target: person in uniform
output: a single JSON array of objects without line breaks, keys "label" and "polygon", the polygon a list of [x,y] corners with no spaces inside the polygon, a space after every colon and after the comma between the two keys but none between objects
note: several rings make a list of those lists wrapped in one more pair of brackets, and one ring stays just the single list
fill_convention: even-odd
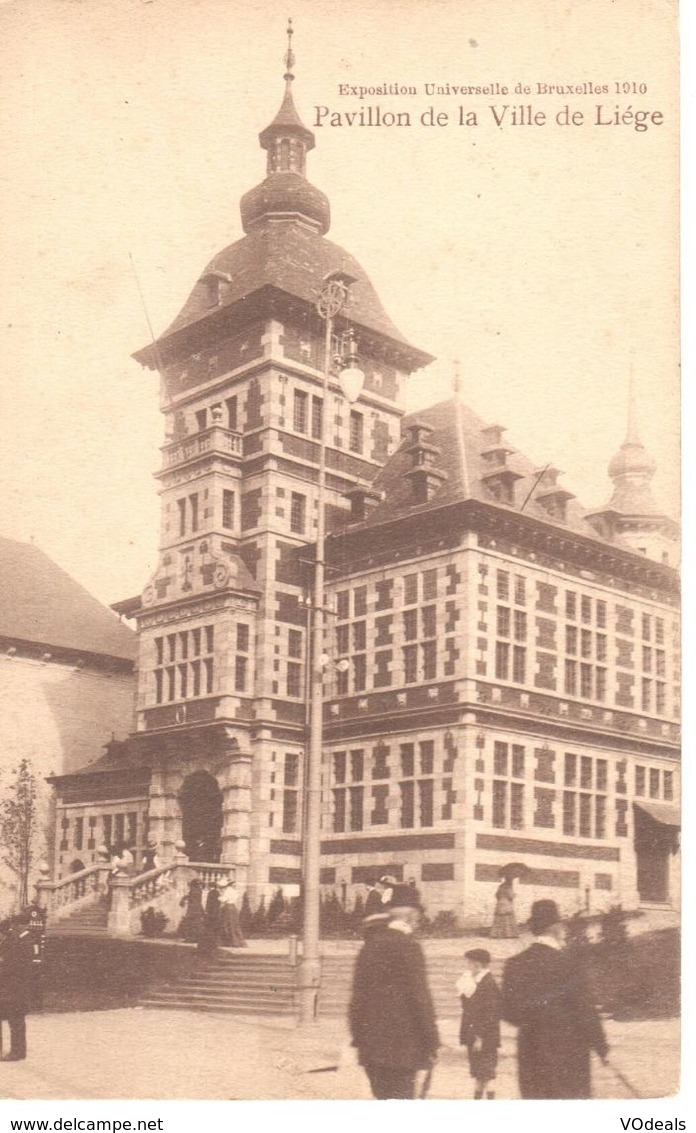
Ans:
[{"label": "person in uniform", "polygon": [[380,1099],[409,1099],[415,1096],[418,1071],[430,1072],[437,1055],[439,1040],[432,1000],[427,981],[423,952],[413,935],[420,919],[421,910],[418,899],[410,887],[394,884],[388,908],[388,922],[368,933],[355,965],[349,1013],[349,1022],[353,1046],[357,1049],[359,1061],[365,1070],[374,1097]]},{"label": "person in uniform", "polygon": [[476,1083],[474,1099],[491,1099],[496,1096],[489,1084],[495,1079],[500,1035],[501,992],[490,971],[490,953],[483,949],[472,949],[465,953],[468,970],[457,986],[462,1004],[462,1015],[460,1029],[460,1045],[467,1046],[470,1072]]},{"label": "person in uniform", "polygon": [[529,928],[536,939],[526,950],[506,962],[503,979],[503,1018],[518,1027],[518,1077],[521,1097],[531,1099],[570,1099],[591,1097],[590,1051],[595,1050],[603,1061],[607,1057],[608,1047],[600,1018],[592,1002],[586,980],[577,960],[563,951],[564,930],[557,904],[551,900],[538,900],[532,906]]},{"label": "person in uniform", "polygon": [[26,1015],[33,1004],[36,992],[36,974],[32,936],[29,926],[29,915],[22,914],[0,924],[0,1029],[4,1020],[9,1023],[10,1039],[10,1050],[2,1055],[2,1062],[25,1060],[27,1054],[26,1035]]}]

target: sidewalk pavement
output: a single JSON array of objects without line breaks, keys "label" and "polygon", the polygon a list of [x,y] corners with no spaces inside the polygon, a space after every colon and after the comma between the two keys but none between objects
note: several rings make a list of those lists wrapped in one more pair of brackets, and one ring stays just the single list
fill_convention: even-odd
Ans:
[{"label": "sidewalk pavement", "polygon": [[[370,1095],[363,1071],[352,1058],[344,1021],[325,1019],[304,1030],[287,1019],[260,1019],[191,1011],[160,1011],[131,1008],[106,1011],[31,1016],[28,1021],[29,1059],[0,1065],[0,1097],[10,1099],[72,1099],[333,1100],[369,1099]],[[679,1088],[679,1023],[677,1019],[630,1022],[606,1021],[612,1060],[640,1090],[642,1097],[672,1096]],[[464,1051],[457,1045],[458,1021],[448,1018],[439,1026],[443,1043],[433,1077],[430,1098],[467,1099],[473,1095]],[[517,1098],[513,1028],[504,1027],[496,1094],[501,1099]],[[593,1059],[594,1092],[596,1097],[622,1099],[630,1096],[608,1067]]]}]

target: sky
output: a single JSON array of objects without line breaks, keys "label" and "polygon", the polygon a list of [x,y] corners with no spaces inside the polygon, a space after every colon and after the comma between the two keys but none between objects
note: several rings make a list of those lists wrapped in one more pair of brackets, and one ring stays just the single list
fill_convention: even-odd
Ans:
[{"label": "sky", "polygon": [[[455,357],[460,360],[464,399],[485,419],[508,427],[507,440],[541,466],[553,461],[583,505],[599,508],[611,493],[606,467],[625,435],[629,381],[633,374],[640,438],[658,462],[654,496],[671,515],[678,511],[678,141],[676,5],[664,0],[586,0],[570,5],[551,0],[394,0],[385,6],[359,0],[295,0],[287,12],[268,0],[10,0],[0,6],[0,214],[4,216],[0,278],[3,296],[0,472],[4,501],[0,535],[33,541],[106,603],[139,593],[155,567],[159,516],[155,480],[162,434],[156,377],[130,355],[172,321],[210,257],[242,235],[238,198],[264,177],[265,159],[257,138],[282,101],[286,16],[293,15],[297,109],[316,136],[307,177],[330,197],[333,218],[329,237],[357,256],[401,333],[438,360],[410,380],[406,406],[413,410],[450,395]],[[343,114],[375,106],[411,114],[410,128],[315,125],[316,105]],[[508,95],[426,95],[425,84],[508,85]],[[417,86],[416,96],[341,96],[338,84]],[[630,108],[662,116],[644,132],[625,124],[593,125],[599,104],[603,121]],[[536,83],[609,86],[609,94],[538,95]],[[544,126],[509,124],[513,106],[547,114]],[[585,116],[578,126],[555,123],[565,105]],[[449,117],[444,126],[421,125],[430,108]],[[477,125],[458,125],[459,105],[477,115]],[[514,95],[516,82],[531,87],[530,94]],[[492,116],[509,105],[501,128]]]}]

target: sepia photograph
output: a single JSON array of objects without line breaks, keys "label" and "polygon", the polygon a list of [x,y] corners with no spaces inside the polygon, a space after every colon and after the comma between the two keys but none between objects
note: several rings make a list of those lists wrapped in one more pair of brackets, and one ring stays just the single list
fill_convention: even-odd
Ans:
[{"label": "sepia photograph", "polygon": [[164,1102],[595,1101],[625,1102],[621,1117],[662,1118],[655,1128],[681,1129],[681,840],[679,13],[673,0],[392,0],[297,0],[286,9],[254,0],[0,0],[3,340],[0,568],[0,1115],[34,1119],[45,1102],[83,1101],[94,1120],[114,1101],[138,1102],[130,1129],[163,1129]]}]

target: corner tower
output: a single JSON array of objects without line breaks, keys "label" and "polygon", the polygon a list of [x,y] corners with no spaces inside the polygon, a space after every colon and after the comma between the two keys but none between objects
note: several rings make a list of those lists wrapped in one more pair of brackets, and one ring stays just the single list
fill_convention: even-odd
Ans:
[{"label": "corner tower", "polygon": [[[294,59],[289,26],[284,95],[278,114],[259,137],[267,156],[266,178],[241,198],[243,237],[220,252],[201,273],[179,315],[158,340],[134,355],[142,365],[158,371],[166,434],[159,480],[162,505],[160,554],[157,569],[143,592],[139,611],[140,663],[136,744],[152,769],[151,829],[167,852],[183,837],[189,851],[235,864],[240,882],[251,886],[253,900],[278,885],[299,882],[302,766],[305,740],[306,609],[303,549],[316,535],[319,438],[325,430],[328,528],[340,524],[349,507],[347,494],[367,487],[400,441],[401,389],[406,376],[432,359],[409,344],[387,316],[365,272],[351,255],[325,238],[330,224],[329,200],[306,179],[306,161],[315,139],[297,114],[292,93]],[[334,328],[339,336],[351,325],[357,337],[366,386],[352,407],[331,379],[328,405],[322,396],[324,325],[314,306],[325,276],[340,269],[354,277],[348,310]],[[201,787],[198,801],[190,803],[192,785]]]}]

